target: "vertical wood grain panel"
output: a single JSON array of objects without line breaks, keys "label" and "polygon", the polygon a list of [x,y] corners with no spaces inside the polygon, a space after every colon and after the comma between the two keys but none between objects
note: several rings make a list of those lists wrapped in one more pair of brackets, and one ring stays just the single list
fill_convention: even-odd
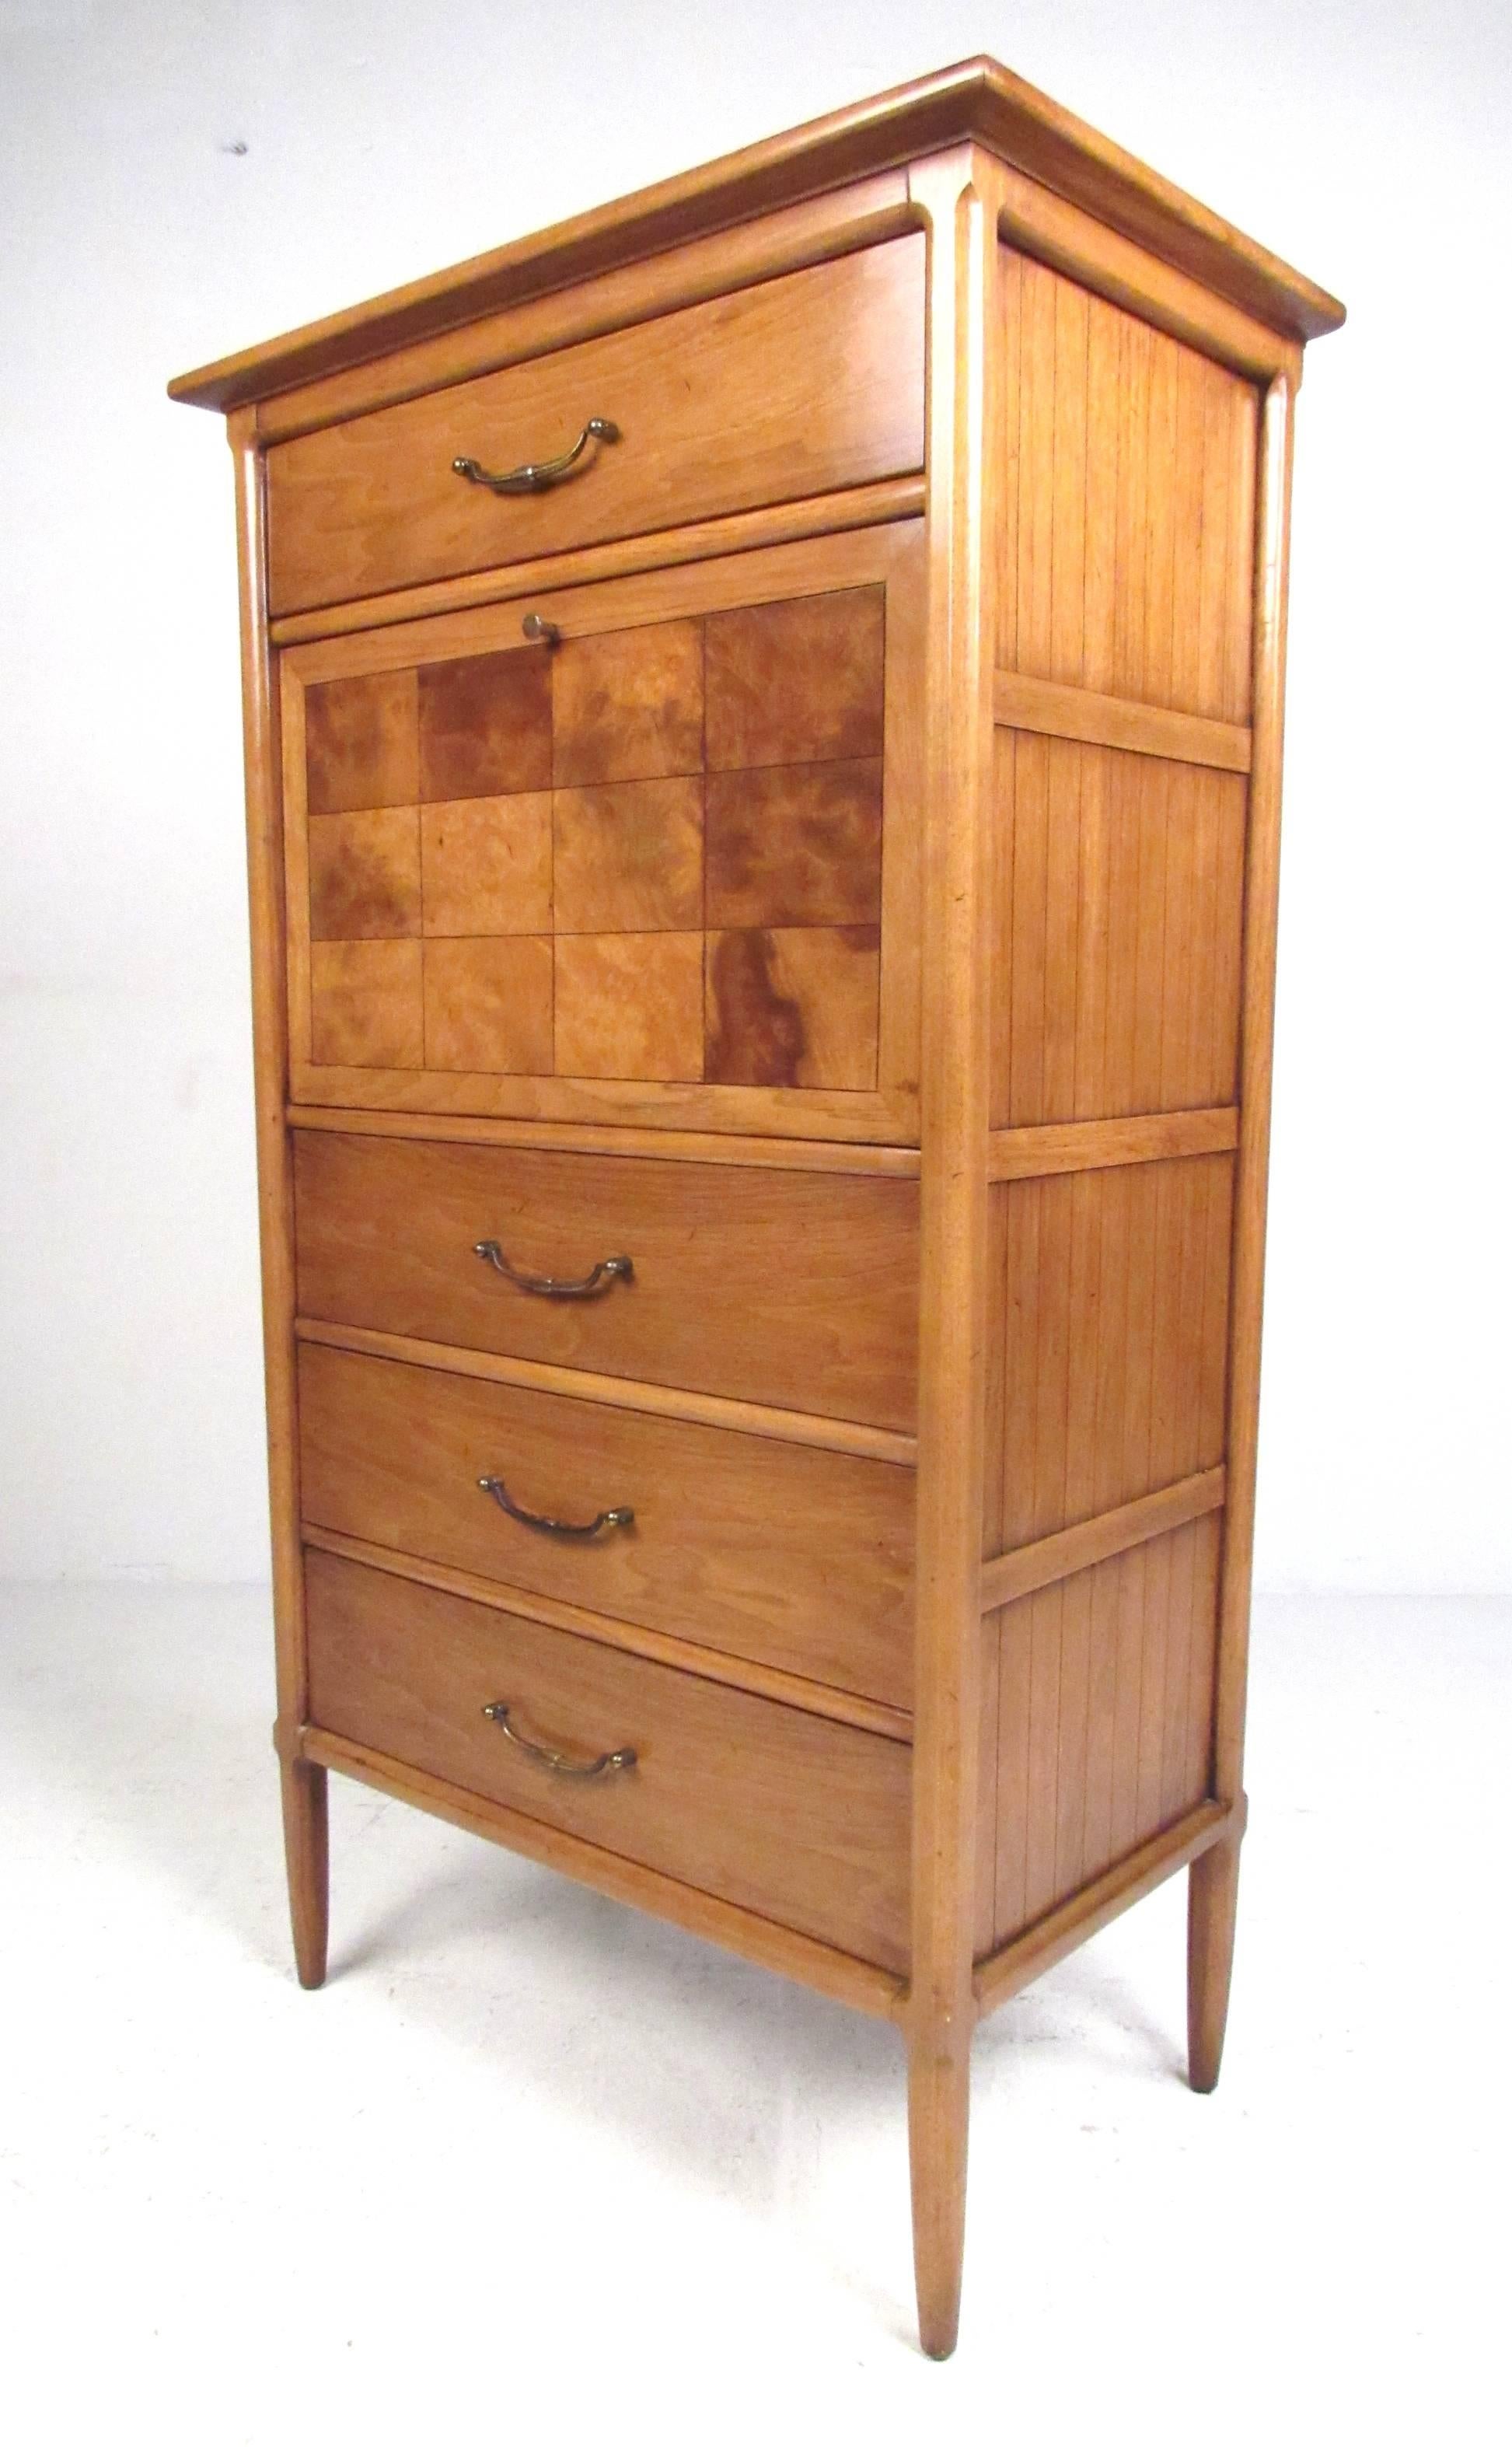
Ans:
[{"label": "vertical wood grain panel", "polygon": [[1001,1183],[992,1190],[989,1331],[992,1359],[989,1456],[996,1480],[984,1505],[984,1553],[1008,1551],[1212,1466],[1222,1457],[1228,1263],[1224,1242],[1232,1208],[1233,1156],[1219,1153]]},{"label": "vertical wood grain panel", "polygon": [[1004,507],[996,538],[1000,602],[995,661],[1004,669],[1240,723],[1249,704],[1249,575],[1258,398],[1254,385],[1045,266],[1005,251],[1000,313],[1005,406],[995,443]]},{"label": "vertical wood grain panel", "polygon": [[1024,1598],[988,1619],[988,1646],[997,1650],[995,1943],[1002,1944],[1195,1805],[1209,1790],[1220,1516],[1213,1513]]},{"label": "vertical wood grain panel", "polygon": [[1237,1063],[1246,787],[1241,776],[1124,750],[1004,730],[994,757],[992,1125],[999,1128],[1195,1108],[1232,1101]]}]

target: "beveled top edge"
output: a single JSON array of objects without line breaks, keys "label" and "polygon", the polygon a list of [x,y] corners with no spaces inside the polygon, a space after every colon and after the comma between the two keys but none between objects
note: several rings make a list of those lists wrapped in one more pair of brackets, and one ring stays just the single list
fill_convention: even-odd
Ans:
[{"label": "beveled top edge", "polygon": [[1020,170],[1290,338],[1303,341],[1339,328],[1345,312],[1336,299],[998,63],[982,55],[815,121],[175,379],[167,388],[175,401],[228,411],[466,322],[956,142],[975,140]]}]

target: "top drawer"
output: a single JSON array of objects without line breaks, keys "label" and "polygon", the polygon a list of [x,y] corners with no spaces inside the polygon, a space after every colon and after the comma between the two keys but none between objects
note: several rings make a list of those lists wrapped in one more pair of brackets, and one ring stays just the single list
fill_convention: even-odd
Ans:
[{"label": "top drawer", "polygon": [[[271,612],[275,616],[911,472],[923,466],[924,237],[912,235],[276,445],[267,453]],[[564,453],[592,418],[609,421],[619,439],[590,442],[570,471],[542,491],[501,495],[455,471],[460,457],[500,473]]]}]

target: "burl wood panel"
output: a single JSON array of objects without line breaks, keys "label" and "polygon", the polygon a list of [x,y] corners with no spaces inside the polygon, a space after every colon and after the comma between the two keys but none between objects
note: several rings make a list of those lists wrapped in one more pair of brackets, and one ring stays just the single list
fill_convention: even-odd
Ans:
[{"label": "burl wood panel", "polygon": [[551,1069],[554,987],[552,946],[549,939],[524,935],[486,939],[433,938],[424,951],[425,1064],[432,1070],[532,1074]]},{"label": "burl wood panel", "polygon": [[[290,441],[268,452],[270,606],[274,615],[754,507],[808,498],[923,465],[924,237],[915,233]],[[598,446],[572,481],[531,497],[494,496],[454,474],[453,459],[467,455],[497,470],[551,456],[570,444],[592,414],[617,421],[623,439]]]},{"label": "burl wood panel", "polygon": [[984,1621],[988,1685],[996,1691],[995,1770],[981,1797],[992,1843],[984,1843],[982,1873],[990,1887],[977,1904],[978,1952],[1007,1941],[1207,1795],[1210,1782],[1221,1515],[1211,1514],[1018,1601]]},{"label": "burl wood panel", "polygon": [[881,587],[840,591],[710,615],[707,621],[707,760],[710,771],[818,760],[879,756],[882,748],[884,600]]},{"label": "burl wood panel", "polygon": [[[307,1522],[551,1596],[907,1708],[912,1679],[913,1473],[898,1466],[306,1344],[298,1363],[302,1502]],[[484,1474],[503,1478],[515,1502],[531,1512],[582,1522],[612,1507],[632,1507],[635,1523],[584,1542],[559,1540],[510,1520],[477,1484]]]},{"label": "burl wood panel", "polygon": [[360,674],[317,684],[308,691],[305,705],[308,812],[321,814],[416,803],[420,796],[416,707],[416,674],[413,670],[386,673]]},{"label": "burl wood panel", "polygon": [[[906,1962],[909,1750],[906,1746],[604,1645],[313,1551],[308,1557],[311,1719],[330,1731],[895,1970]],[[594,1779],[561,1777],[524,1757],[482,1713],[501,1699],[521,1735],[583,1758],[624,1746],[635,1751],[634,1767]]]},{"label": "burl wood panel", "polygon": [[[897,1429],[913,1430],[917,1324],[917,1185],[910,1181],[793,1172],[539,1149],[504,1149],[314,1132],[294,1133],[298,1305],[301,1316]],[[629,1255],[634,1274],[589,1299],[555,1300],[520,1291],[473,1253],[480,1241],[496,1240],[519,1272],[577,1281],[611,1256]]]},{"label": "burl wood panel", "polygon": [[311,817],[308,837],[312,939],[316,940],[401,938],[421,933],[421,853],[419,810],[409,807]]},{"label": "burl wood panel", "polygon": [[707,1025],[704,1076],[724,1084],[866,1089],[877,1084],[880,933],[874,927],[745,930],[709,936],[707,974]]},{"label": "burl wood panel", "polygon": [[1236,1097],[1247,785],[1241,776],[1190,764],[1003,729],[995,740],[992,1117],[995,1128],[1227,1105]]},{"label": "burl wood panel", "polygon": [[558,786],[595,784],[699,772],[703,764],[704,703],[704,623],[690,618],[575,638],[554,654],[554,779]]},{"label": "burl wood panel", "polygon": [[311,946],[313,1057],[318,1062],[369,1068],[421,1068],[424,1058],[424,1003],[421,944],[416,940],[319,940]]},{"label": "burl wood panel", "polygon": [[476,798],[424,806],[420,812],[424,933],[427,936],[472,937],[551,933],[554,896],[552,793],[544,790],[518,795]]},{"label": "burl wood panel", "polygon": [[881,908],[882,771],[879,757],[711,773],[707,784],[708,922],[722,929],[878,923]]},{"label": "burl wood panel", "polygon": [[1003,514],[998,540],[998,665],[1029,675],[1242,724],[1249,715],[1258,394],[1253,385],[1046,266],[1004,250],[1005,417],[1001,430]]},{"label": "burl wood panel", "polygon": [[698,1081],[704,1074],[702,1015],[705,940],[701,932],[559,935],[556,943],[555,1071],[558,1076]]},{"label": "burl wood panel", "polygon": [[[294,1138],[300,1313],[306,1316],[906,1430],[913,1428],[917,1334],[917,1190],[912,1182],[752,1169],[735,1185],[727,1167],[531,1149],[499,1149],[299,1132]],[[511,1263],[525,1273],[578,1280],[609,1255],[629,1255],[634,1276],[590,1300],[554,1301],[520,1292],[472,1253],[482,1239],[498,1239]]]},{"label": "burl wood panel", "polygon": [[1221,1153],[1011,1182],[993,1186],[990,1211],[989,1344],[992,1354],[988,1434],[985,1552],[1008,1551],[1211,1467],[1222,1459],[1234,1157]]},{"label": "burl wood panel", "polygon": [[[447,1072],[866,1091],[879,1084],[885,588],[873,584],[601,632],[310,689],[308,790],[330,806],[306,818],[311,941],[425,939],[424,960],[310,961],[312,1058],[388,1066]],[[420,804],[387,805],[402,778]]]},{"label": "burl wood panel", "polygon": [[418,695],[420,796],[428,802],[528,792],[549,788],[552,779],[552,675],[549,655],[538,645],[431,664],[420,670]]}]

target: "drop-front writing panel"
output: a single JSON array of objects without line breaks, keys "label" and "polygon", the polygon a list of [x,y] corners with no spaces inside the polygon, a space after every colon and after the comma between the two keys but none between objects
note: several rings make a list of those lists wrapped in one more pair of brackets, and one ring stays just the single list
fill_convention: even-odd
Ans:
[{"label": "drop-front writing panel", "polygon": [[907,706],[917,683],[914,591],[917,528],[901,525],[576,590],[549,600],[550,635],[524,639],[520,605],[341,640],[286,656],[285,772],[289,832],[290,1017],[296,1095],[303,1101],[543,1115],[648,1119],[884,1137],[908,1119],[917,1082],[917,791],[910,786]]}]

